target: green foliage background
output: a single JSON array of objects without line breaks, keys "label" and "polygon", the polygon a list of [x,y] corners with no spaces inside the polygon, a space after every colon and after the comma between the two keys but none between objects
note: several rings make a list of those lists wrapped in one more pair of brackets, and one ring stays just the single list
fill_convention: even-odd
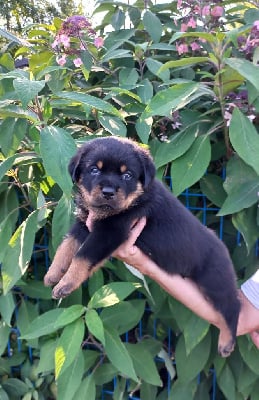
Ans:
[{"label": "green foliage background", "polygon": [[[59,56],[51,46],[62,23],[57,17],[52,24],[32,25],[26,31],[26,42],[2,32],[14,44],[0,55],[0,158],[0,259],[1,265],[0,328],[0,399],[9,399],[100,399],[102,387],[111,391],[113,399],[125,399],[134,394],[143,400],[184,399],[207,400],[213,390],[218,399],[257,400],[259,388],[259,363],[258,352],[247,337],[240,337],[234,353],[226,361],[216,355],[217,332],[168,295],[155,283],[131,271],[117,261],[107,263],[106,268],[99,271],[83,286],[60,304],[51,299],[51,291],[41,283],[46,270],[45,258],[36,252],[37,274],[30,263],[35,241],[41,244],[47,232],[49,240],[49,254],[51,259],[73,218],[72,182],[67,172],[67,162],[81,143],[100,135],[119,135],[133,138],[149,146],[157,168],[157,177],[171,176],[173,183],[173,192],[177,196],[187,188],[193,193],[203,193],[219,212],[208,219],[207,224],[214,229],[219,230],[219,216],[225,216],[223,238],[230,251],[240,282],[250,276],[257,267],[256,246],[259,230],[258,198],[259,188],[259,144],[258,127],[259,91],[258,47],[250,54],[240,47],[239,38],[249,39],[255,21],[259,21],[259,11],[252,2],[224,1],[224,19],[205,19],[200,15],[203,25],[181,32],[181,24],[187,21],[183,11],[188,2],[179,8],[176,1],[157,5],[150,3],[146,9],[142,0],[130,5],[112,1],[100,1],[95,13],[102,21],[97,28],[105,38],[103,47],[96,48],[88,36],[87,46],[78,52],[68,54],[66,64],[62,66],[57,61]],[[28,67],[16,70],[15,61],[19,56],[28,59]],[[168,354],[168,328],[172,329],[173,354]],[[180,44],[187,44],[190,49],[179,57]],[[76,55],[81,57],[82,65],[76,68],[72,62]],[[212,368],[216,370],[217,386],[213,389]],[[191,51],[190,46],[195,41],[201,45],[199,50]],[[79,38],[72,38],[73,49],[79,49]],[[169,385],[163,380],[166,372],[170,378]],[[151,334],[156,320],[156,338]],[[236,242],[237,230],[241,233],[240,242]],[[141,319],[143,333],[136,327]],[[115,376],[117,384],[114,390],[112,381]]]}]

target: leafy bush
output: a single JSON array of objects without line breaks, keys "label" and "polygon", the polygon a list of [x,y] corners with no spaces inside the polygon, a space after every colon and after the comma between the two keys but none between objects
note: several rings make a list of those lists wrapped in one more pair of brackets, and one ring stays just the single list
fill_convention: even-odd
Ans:
[{"label": "leafy bush", "polygon": [[[259,147],[258,124],[259,96],[258,42],[259,38],[259,10],[250,2],[177,1],[146,7],[139,1],[132,5],[110,1],[100,1],[94,13],[102,21],[95,31],[85,17],[75,16],[64,22],[54,18],[53,25],[32,25],[26,31],[26,40],[13,38],[15,45],[0,55],[1,124],[0,129],[1,162],[0,169],[0,240],[1,282],[0,365],[0,399],[47,399],[56,398],[65,399],[100,399],[102,387],[117,400],[134,394],[142,399],[208,399],[212,390],[217,390],[217,399],[257,399],[259,383],[258,353],[246,337],[239,338],[236,350],[228,360],[220,359],[216,354],[217,332],[170,297],[155,283],[134,274],[117,261],[110,262],[81,288],[60,304],[51,299],[51,292],[41,284],[46,268],[46,236],[51,259],[73,218],[72,183],[67,172],[68,161],[82,142],[100,135],[128,136],[148,145],[155,161],[158,178],[171,177],[176,197],[188,188],[189,192],[205,195],[218,214],[213,213],[207,221],[208,226],[220,231],[230,251],[240,280],[248,278],[256,267],[256,245],[259,229],[258,201],[259,183]],[[167,353],[169,327],[174,350]],[[212,384],[212,366],[217,374],[217,389]],[[38,267],[33,270],[32,253]],[[169,387],[164,378],[166,370],[169,377]],[[21,60],[25,68],[15,68]],[[156,322],[156,339],[152,334]],[[224,226],[219,223],[224,215]]]}]

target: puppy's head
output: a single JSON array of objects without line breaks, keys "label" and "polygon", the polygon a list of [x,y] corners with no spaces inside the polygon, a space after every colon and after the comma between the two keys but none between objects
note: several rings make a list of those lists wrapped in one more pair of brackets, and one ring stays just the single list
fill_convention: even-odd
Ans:
[{"label": "puppy's head", "polygon": [[94,211],[97,217],[110,215],[118,213],[130,207],[136,203],[138,198],[147,190],[155,175],[155,167],[151,158],[147,151],[130,140],[113,137],[108,137],[91,140],[81,147],[77,153],[71,160],[69,166],[69,171],[74,182],[78,185],[82,199],[86,206]]}]

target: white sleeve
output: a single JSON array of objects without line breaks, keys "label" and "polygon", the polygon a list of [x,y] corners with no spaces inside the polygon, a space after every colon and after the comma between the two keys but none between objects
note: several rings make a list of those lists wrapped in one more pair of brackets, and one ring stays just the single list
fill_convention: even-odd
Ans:
[{"label": "white sleeve", "polygon": [[258,309],[259,309],[259,270],[257,270],[256,273],[245,282],[241,285],[241,289],[243,293],[253,305],[255,307]]}]

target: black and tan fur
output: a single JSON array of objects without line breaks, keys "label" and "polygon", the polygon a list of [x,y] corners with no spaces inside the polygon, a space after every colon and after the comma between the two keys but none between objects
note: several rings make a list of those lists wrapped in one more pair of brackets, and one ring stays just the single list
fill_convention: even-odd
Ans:
[{"label": "black and tan fur", "polygon": [[[155,179],[155,167],[148,152],[130,140],[109,137],[91,140],[81,147],[70,163],[69,170],[73,180],[77,184],[78,190],[76,201],[78,210],[76,221],[65,239],[58,249],[52,264],[45,278],[45,285],[54,286],[53,293],[54,298],[63,298],[79,287],[93,271],[100,267],[119,245],[127,239],[133,222],[143,216],[147,217],[147,223],[135,244],[169,274],[180,274],[193,280],[216,309],[222,316],[222,324],[219,340],[219,351],[222,356],[228,356],[234,347],[237,324],[240,306],[233,267],[226,247],[211,230],[201,224],[196,217],[181,204],[162,183]],[[91,233],[85,224],[89,211],[95,217]]]}]

